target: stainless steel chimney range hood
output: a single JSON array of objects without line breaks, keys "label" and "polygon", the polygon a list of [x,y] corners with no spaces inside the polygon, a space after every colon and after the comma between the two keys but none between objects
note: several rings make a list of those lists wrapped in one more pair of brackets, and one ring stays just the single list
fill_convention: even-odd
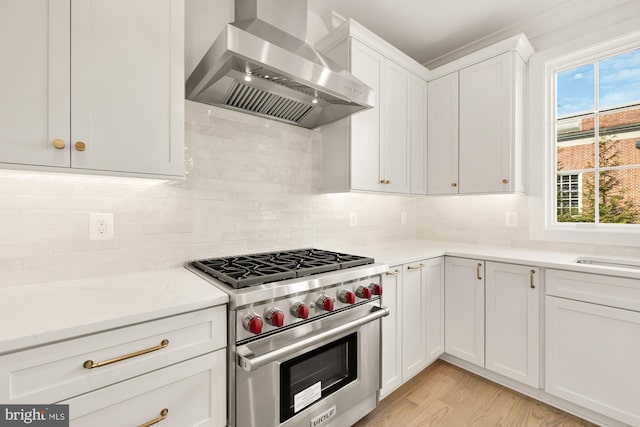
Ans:
[{"label": "stainless steel chimney range hood", "polygon": [[340,119],[360,110],[374,106],[374,91],[306,43],[307,0],[235,0],[235,21],[227,25],[197,66],[186,82],[186,93],[187,99],[232,109],[308,128],[314,128]]}]

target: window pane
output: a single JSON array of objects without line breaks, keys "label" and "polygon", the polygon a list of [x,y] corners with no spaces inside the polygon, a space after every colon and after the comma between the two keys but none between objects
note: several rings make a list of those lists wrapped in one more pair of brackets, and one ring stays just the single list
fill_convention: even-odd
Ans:
[{"label": "window pane", "polygon": [[595,163],[595,139],[594,118],[593,114],[557,120],[557,170],[576,170],[593,168]]},{"label": "window pane", "polygon": [[640,49],[628,53],[605,59],[599,62],[599,109],[602,110],[624,105],[634,104],[640,102]]},{"label": "window pane", "polygon": [[577,222],[590,223],[594,222],[595,204],[594,178],[595,172],[585,172],[587,173],[565,174],[557,174],[557,181],[556,206],[556,216],[557,222]]},{"label": "window pane", "polygon": [[630,108],[622,108],[604,113],[599,116],[599,163],[600,167],[607,167],[629,165],[640,165],[640,106],[635,106]]},{"label": "window pane", "polygon": [[575,115],[582,113],[594,111],[594,70],[595,64],[592,63],[559,73],[557,75],[557,117],[563,117]]},{"label": "window pane", "polygon": [[599,221],[602,223],[617,223],[640,224],[640,169],[634,169],[600,171],[599,194]]}]

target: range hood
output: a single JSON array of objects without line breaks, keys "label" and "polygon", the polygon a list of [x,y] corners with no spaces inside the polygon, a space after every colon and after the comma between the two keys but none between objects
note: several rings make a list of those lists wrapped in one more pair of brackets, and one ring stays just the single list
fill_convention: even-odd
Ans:
[{"label": "range hood", "polygon": [[235,0],[235,21],[227,25],[197,66],[186,82],[186,95],[187,99],[236,110],[308,128],[314,128],[340,119],[360,110],[374,106],[374,93],[370,88],[305,42],[307,30],[307,0]]}]

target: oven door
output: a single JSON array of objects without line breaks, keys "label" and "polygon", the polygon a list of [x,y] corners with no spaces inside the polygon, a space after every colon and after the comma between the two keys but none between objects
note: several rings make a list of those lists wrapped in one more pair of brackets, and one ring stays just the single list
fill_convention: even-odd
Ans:
[{"label": "oven door", "polygon": [[380,384],[380,318],[388,313],[388,309],[378,307],[371,303],[329,316],[236,348],[238,364],[235,377],[235,426],[308,426],[317,427],[350,425],[375,408]]}]

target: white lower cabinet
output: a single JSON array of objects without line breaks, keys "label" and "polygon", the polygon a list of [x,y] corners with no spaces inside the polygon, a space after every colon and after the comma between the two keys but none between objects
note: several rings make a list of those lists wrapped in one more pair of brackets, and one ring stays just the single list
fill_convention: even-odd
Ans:
[{"label": "white lower cabinet", "polygon": [[445,352],[468,362],[484,367],[484,330],[485,314],[484,261],[480,260],[450,257],[445,257]]},{"label": "white lower cabinet", "polygon": [[539,268],[526,266],[492,262],[486,262],[485,267],[485,368],[536,388],[539,386],[539,280]]},{"label": "white lower cabinet", "polygon": [[383,290],[382,303],[390,309],[390,315],[383,319],[382,334],[382,385],[381,396],[385,396],[415,375],[440,356],[444,350],[443,297],[444,262],[442,257],[392,267],[383,279]]},{"label": "white lower cabinet", "polygon": [[[636,426],[640,425],[640,401],[638,397],[637,387],[640,382],[640,312],[550,296],[546,296],[546,361],[545,366],[546,392],[630,425]],[[636,283],[636,289],[640,288]]]},{"label": "white lower cabinet", "polygon": [[217,351],[144,375],[61,402],[70,406],[70,427],[100,427],[148,425],[153,421],[158,421],[158,425],[171,427],[204,426],[224,426],[226,422],[226,351],[222,349]]}]

